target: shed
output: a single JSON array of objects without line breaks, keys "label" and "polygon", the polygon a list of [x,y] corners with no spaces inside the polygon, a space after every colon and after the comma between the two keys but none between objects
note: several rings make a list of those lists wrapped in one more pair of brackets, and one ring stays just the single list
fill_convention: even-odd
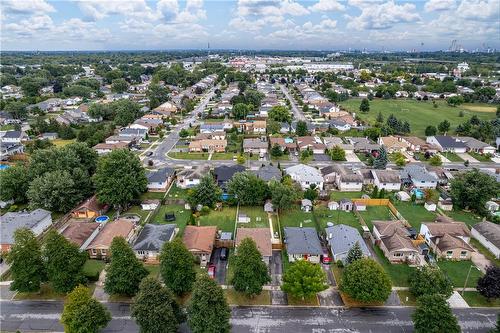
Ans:
[{"label": "shed", "polygon": [[247,223],[251,222],[251,218],[247,215],[244,213],[239,213],[238,216],[238,223]]},{"label": "shed", "polygon": [[431,202],[427,202],[424,204],[424,208],[429,211],[436,211],[437,208],[435,203]]},{"label": "shed", "polygon": [[345,198],[340,200],[339,205],[340,210],[345,211],[352,211],[353,209],[353,202],[349,199]]},{"label": "shed", "polygon": [[274,212],[274,208],[272,202],[268,200],[264,205],[264,211],[268,213],[272,213]]},{"label": "shed", "polygon": [[310,212],[311,211],[313,206],[311,200],[307,199],[302,199],[301,204],[301,209],[306,212]]},{"label": "shed", "polygon": [[331,210],[338,210],[339,208],[339,203],[335,201],[330,201],[328,204],[328,209]]},{"label": "shed", "polygon": [[400,191],[396,193],[396,198],[401,201],[406,202],[411,200],[411,196],[406,192],[404,191]]},{"label": "shed", "polygon": [[359,211],[366,211],[367,207],[366,209],[366,204],[362,202],[355,202],[353,205],[354,210]]},{"label": "shed", "polygon": [[142,202],[141,205],[142,210],[155,210],[160,204],[160,200],[156,199],[147,199]]},{"label": "shed", "polygon": [[498,210],[500,205],[493,201],[488,201],[485,203],[485,207],[488,211],[493,212],[499,211]]}]

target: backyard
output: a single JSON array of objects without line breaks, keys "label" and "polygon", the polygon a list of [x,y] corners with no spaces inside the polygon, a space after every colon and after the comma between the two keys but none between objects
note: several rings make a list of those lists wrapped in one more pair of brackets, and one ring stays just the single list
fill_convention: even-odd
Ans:
[{"label": "backyard", "polygon": [[304,227],[309,227],[316,228],[316,224],[314,222],[314,216],[312,212],[303,212],[300,208],[296,206],[280,214],[279,219],[280,217],[280,223],[282,228],[289,227],[300,227],[301,225]]},{"label": "backyard", "polygon": [[[162,205],[159,209],[155,216],[150,219],[150,222],[156,224],[164,224],[175,223],[179,228],[179,235],[181,235],[189,219],[191,212],[190,210],[185,209],[183,205],[177,205],[171,204],[173,205]],[[175,221],[169,222],[165,220],[165,213],[175,213]]]},{"label": "backyard", "polygon": [[234,232],[234,229],[236,217],[236,207],[223,207],[222,210],[210,210],[210,213],[207,215],[200,216],[198,220],[200,226],[217,226],[219,230],[226,232]]},{"label": "backyard", "polygon": [[267,214],[262,207],[257,207],[253,206],[251,207],[247,206],[243,207],[239,206],[239,214],[246,214],[250,218],[250,222],[246,223],[238,223],[236,227],[251,228],[269,228],[269,223]]},{"label": "backyard", "polygon": [[421,223],[426,222],[434,222],[437,215],[436,213],[428,211],[423,207],[425,206],[406,202],[396,202],[395,207],[410,224],[418,231],[420,231],[420,227]]},{"label": "backyard", "polygon": [[334,211],[331,211],[325,208],[318,208],[314,210],[314,215],[321,233],[327,227],[327,223],[330,222],[334,223],[335,225],[339,224],[343,224],[351,226],[357,229],[362,232],[361,224],[359,222],[356,216],[353,212],[347,212],[338,210]]},{"label": "backyard", "polygon": [[186,199],[188,194],[188,190],[186,189],[182,189],[176,186],[176,184],[173,184],[169,191],[167,195],[167,198],[172,199]]},{"label": "backyard", "polygon": [[[400,120],[409,122],[411,127],[412,134],[419,136],[424,136],[426,127],[430,124],[436,125],[446,119],[451,123],[451,129],[455,129],[457,125],[463,123],[475,114],[480,120],[491,120],[495,119],[495,108],[484,104],[471,105],[465,104],[455,107],[448,106],[445,101],[437,101],[438,108],[434,108],[431,101],[421,101],[401,99],[388,99],[390,100],[376,99],[370,101],[370,112],[366,113],[360,113],[359,110],[361,99],[350,99],[340,103],[342,107],[354,113],[362,119],[374,124],[379,113],[380,112],[385,120],[392,114]],[[481,105],[485,108],[476,108]],[[464,116],[460,117],[461,110]]]},{"label": "backyard", "polygon": [[481,217],[471,212],[467,212],[462,210],[455,210],[451,211],[445,212],[445,214],[454,220],[457,221],[466,223],[469,227],[471,227],[477,223],[481,221]]},{"label": "backyard", "polygon": [[394,220],[394,217],[387,206],[367,206],[367,207],[366,211],[360,211],[359,213],[362,217],[366,223],[370,230],[372,230],[373,226],[372,221],[376,220],[385,221]]},{"label": "backyard", "polygon": [[332,191],[330,194],[330,199],[336,201],[346,198],[349,199],[361,198],[362,195],[366,193],[362,192],[348,192]]}]

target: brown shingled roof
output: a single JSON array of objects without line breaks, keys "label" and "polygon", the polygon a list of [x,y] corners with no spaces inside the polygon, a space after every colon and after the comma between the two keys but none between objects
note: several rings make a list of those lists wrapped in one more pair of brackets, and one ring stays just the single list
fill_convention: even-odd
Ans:
[{"label": "brown shingled roof", "polygon": [[94,231],[99,227],[99,223],[89,222],[71,222],[68,227],[65,228],[61,234],[67,239],[80,247],[87,241]]},{"label": "brown shingled roof", "polygon": [[470,231],[465,223],[461,222],[437,222],[435,223],[425,223],[425,224],[433,237],[441,237],[447,234],[454,236],[470,236]]},{"label": "brown shingled roof", "polygon": [[452,236],[446,233],[443,237],[442,236],[436,246],[442,251],[446,251],[451,250],[458,248],[461,248],[467,250],[474,253],[474,249],[468,244],[463,240],[460,238]]},{"label": "brown shingled roof", "polygon": [[262,256],[266,256],[268,257],[272,256],[272,252],[271,235],[269,228],[238,228],[236,238],[236,248],[240,244],[242,240],[246,238],[250,238],[255,241],[258,249]]},{"label": "brown shingled roof", "polygon": [[213,226],[186,226],[183,235],[183,241],[188,250],[192,250],[209,253],[212,252],[217,231],[217,227]]},{"label": "brown shingled roof", "polygon": [[97,248],[96,249],[102,248],[106,249],[110,247],[112,242],[115,237],[122,237],[126,238],[131,232],[134,228],[134,225],[131,221],[123,219],[119,219],[112,222],[106,223],[100,233],[96,237],[89,245],[87,249]]}]

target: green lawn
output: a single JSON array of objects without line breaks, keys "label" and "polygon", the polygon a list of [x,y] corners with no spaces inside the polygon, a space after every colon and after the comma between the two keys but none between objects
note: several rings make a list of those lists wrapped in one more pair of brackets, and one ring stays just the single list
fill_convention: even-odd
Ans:
[{"label": "green lawn", "polygon": [[264,212],[263,207],[241,207],[240,205],[239,212],[241,214],[245,214],[251,218],[251,222],[247,223],[238,223],[236,227],[251,228],[265,228],[269,227],[268,217],[266,212]]},{"label": "green lawn", "polygon": [[455,153],[448,152],[445,152],[441,153],[441,155],[448,159],[451,162],[463,162],[465,161],[461,158]]},{"label": "green lawn", "polygon": [[126,211],[121,214],[121,215],[130,214],[139,215],[141,218],[140,223],[142,224],[146,222],[146,219],[150,211],[142,210],[141,206],[132,206]]},{"label": "green lawn", "polygon": [[98,276],[103,269],[104,269],[105,265],[104,261],[100,260],[90,259],[88,259],[85,263],[83,267],[83,271],[86,277],[87,276],[93,276],[97,275]]},{"label": "green lawn", "polygon": [[[186,210],[183,205],[162,205],[155,216],[150,219],[150,223],[158,224],[162,224],[175,223],[179,228],[179,234],[177,235],[181,235],[189,219],[191,212],[190,210]],[[168,212],[174,212],[177,219],[173,222],[167,222],[165,219],[165,214]]]},{"label": "green lawn", "polygon": [[413,272],[415,268],[410,267],[405,264],[391,264],[387,258],[384,255],[382,251],[379,247],[375,246],[374,245],[374,249],[378,257],[380,263],[384,269],[389,275],[392,281],[393,286],[406,287],[408,286],[408,278]]},{"label": "green lawn", "polygon": [[368,160],[369,158],[370,157],[365,154],[367,153],[356,153],[356,156],[363,162],[369,161]]},{"label": "green lawn", "polygon": [[186,189],[182,189],[177,187],[176,184],[173,184],[169,191],[167,195],[167,198],[174,199],[186,199],[188,194],[188,190]]},{"label": "green lawn", "polygon": [[332,191],[330,195],[330,199],[336,201],[346,198],[348,199],[352,199],[361,198],[362,195],[366,193],[362,192],[348,192]]},{"label": "green lawn", "polygon": [[491,158],[489,156],[480,154],[478,153],[473,152],[469,152],[468,154],[477,160],[481,162],[492,162]]},{"label": "green lawn", "polygon": [[[455,288],[463,288],[470,266],[473,265],[471,261],[454,261],[440,260],[437,264],[447,275],[450,279],[452,283]],[[470,275],[466,287],[475,288],[477,285],[477,280],[482,276],[482,272],[481,272],[474,266],[470,271]]]},{"label": "green lawn", "polygon": [[412,226],[418,231],[416,232],[420,231],[420,227],[421,223],[426,222],[434,222],[437,215],[436,213],[427,211],[423,205],[419,205],[407,202],[396,202],[395,207]]},{"label": "green lawn", "polygon": [[456,221],[463,222],[467,224],[470,227],[476,224],[477,223],[481,222],[481,217],[471,212],[467,212],[462,210],[452,210],[454,211],[449,211],[444,213],[451,218]]},{"label": "green lawn", "polygon": [[145,264],[144,266],[149,273],[148,277],[159,278],[160,272],[160,267],[159,265],[155,265]]},{"label": "green lawn", "polygon": [[365,221],[370,230],[372,230],[373,226],[372,221],[375,220],[387,221],[395,219],[387,206],[367,206],[367,210],[359,212]]},{"label": "green lawn", "polygon": [[207,160],[209,153],[200,153],[180,152],[169,152],[168,156],[175,159],[194,160]]},{"label": "green lawn", "polygon": [[474,247],[488,259],[494,263],[495,265],[500,267],[500,259],[498,259],[485,247],[475,239],[473,238],[470,239],[470,244]]},{"label": "green lawn", "polygon": [[343,224],[351,226],[357,229],[362,232],[361,224],[359,222],[356,216],[353,212],[346,212],[338,210],[336,211],[331,211],[327,209],[315,209],[314,213],[320,232],[324,230],[327,226],[327,222],[332,222],[336,225],[337,224]]},{"label": "green lawn", "polygon": [[[437,101],[438,108],[434,108],[432,102],[428,101],[419,101],[407,99],[388,99],[390,100],[376,99],[370,101],[370,110],[367,114],[359,112],[359,107],[362,99],[350,99],[339,104],[350,112],[355,112],[358,117],[374,125],[379,111],[384,118],[384,121],[392,114],[400,120],[409,122],[412,130],[412,134],[419,136],[424,136],[425,128],[430,124],[436,125],[445,119],[450,122],[452,129],[456,128],[456,126],[464,122],[475,114],[480,120],[491,120],[495,119],[495,109],[490,106],[486,109],[482,108],[477,108],[477,106],[486,106],[486,104],[474,104],[474,108],[467,104],[456,107],[448,106],[445,101]],[[462,110],[464,117],[458,116]]]},{"label": "green lawn", "polygon": [[316,228],[316,225],[314,221],[314,216],[312,212],[307,213],[302,211],[299,206],[295,206],[290,209],[281,213],[279,217],[280,219],[280,223],[282,228],[289,227],[300,227],[301,222],[303,227],[309,227]]},{"label": "green lawn", "polygon": [[145,201],[143,200],[154,199],[162,200],[165,195],[165,192],[145,192],[140,196],[140,200]]},{"label": "green lawn", "polygon": [[224,153],[213,153],[211,160],[232,160],[234,156],[238,156],[239,155],[231,152],[226,152]]},{"label": "green lawn", "polygon": [[233,289],[226,289],[224,291],[228,304],[233,305],[242,305],[246,306],[255,305],[271,305],[271,301],[270,292],[266,290],[262,291],[259,295],[251,298],[247,297],[245,294],[237,292]]},{"label": "green lawn", "polygon": [[500,307],[500,299],[493,299],[489,301],[483,296],[478,292],[474,291],[465,291],[463,295],[463,297],[468,304],[472,307]]},{"label": "green lawn", "polygon": [[206,226],[208,225],[217,226],[219,230],[230,232],[234,232],[234,228],[236,217],[236,207],[223,207],[221,211],[217,211],[211,210],[209,214],[204,216],[200,216],[198,220],[201,226]]},{"label": "green lawn", "polygon": [[288,154],[284,154],[284,155],[277,157],[271,156],[271,160],[276,161],[289,161],[290,159],[290,155]]},{"label": "green lawn", "polygon": [[59,139],[55,139],[57,140],[51,140],[50,142],[54,144],[57,147],[62,147],[69,144],[76,142],[76,140],[75,139],[67,140]]}]

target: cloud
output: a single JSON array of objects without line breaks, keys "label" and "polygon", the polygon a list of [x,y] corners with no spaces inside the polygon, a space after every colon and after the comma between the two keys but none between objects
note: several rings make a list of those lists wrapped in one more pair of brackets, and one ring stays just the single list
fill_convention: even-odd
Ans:
[{"label": "cloud", "polygon": [[388,29],[399,23],[406,23],[417,22],[421,20],[420,16],[416,12],[416,6],[413,4],[407,3],[400,5],[392,1],[380,5],[376,4],[364,5],[360,16],[354,17],[346,15],[346,18],[351,21],[346,25],[348,29],[364,30],[379,29]]},{"label": "cloud", "polygon": [[130,0],[122,1],[112,0],[108,1],[96,0],[86,0],[78,2],[78,6],[88,20],[92,20],[94,21],[101,20],[112,15],[120,15],[129,17],[132,16],[141,17],[144,19],[148,19],[153,20],[158,18],[158,13],[156,13],[148,6],[144,0]]},{"label": "cloud", "polygon": [[28,14],[35,13],[40,14],[52,12],[56,12],[55,8],[44,0],[2,0],[2,10],[9,13],[18,14]]},{"label": "cloud", "polygon": [[336,0],[319,0],[317,3],[308,8],[312,11],[322,12],[327,11],[343,11],[345,10],[345,6],[340,3]]},{"label": "cloud", "polygon": [[461,17],[469,19],[486,20],[496,20],[497,27],[500,19],[500,4],[499,0],[463,0],[459,6],[457,10],[457,14]]},{"label": "cloud", "polygon": [[270,15],[275,16],[285,16],[283,15],[300,16],[309,14],[309,10],[300,4],[292,0],[239,0],[237,6],[236,13],[238,17],[255,16],[253,17]]},{"label": "cloud", "polygon": [[424,8],[426,12],[439,11],[451,9],[455,7],[455,0],[430,0],[425,3],[425,4]]}]

